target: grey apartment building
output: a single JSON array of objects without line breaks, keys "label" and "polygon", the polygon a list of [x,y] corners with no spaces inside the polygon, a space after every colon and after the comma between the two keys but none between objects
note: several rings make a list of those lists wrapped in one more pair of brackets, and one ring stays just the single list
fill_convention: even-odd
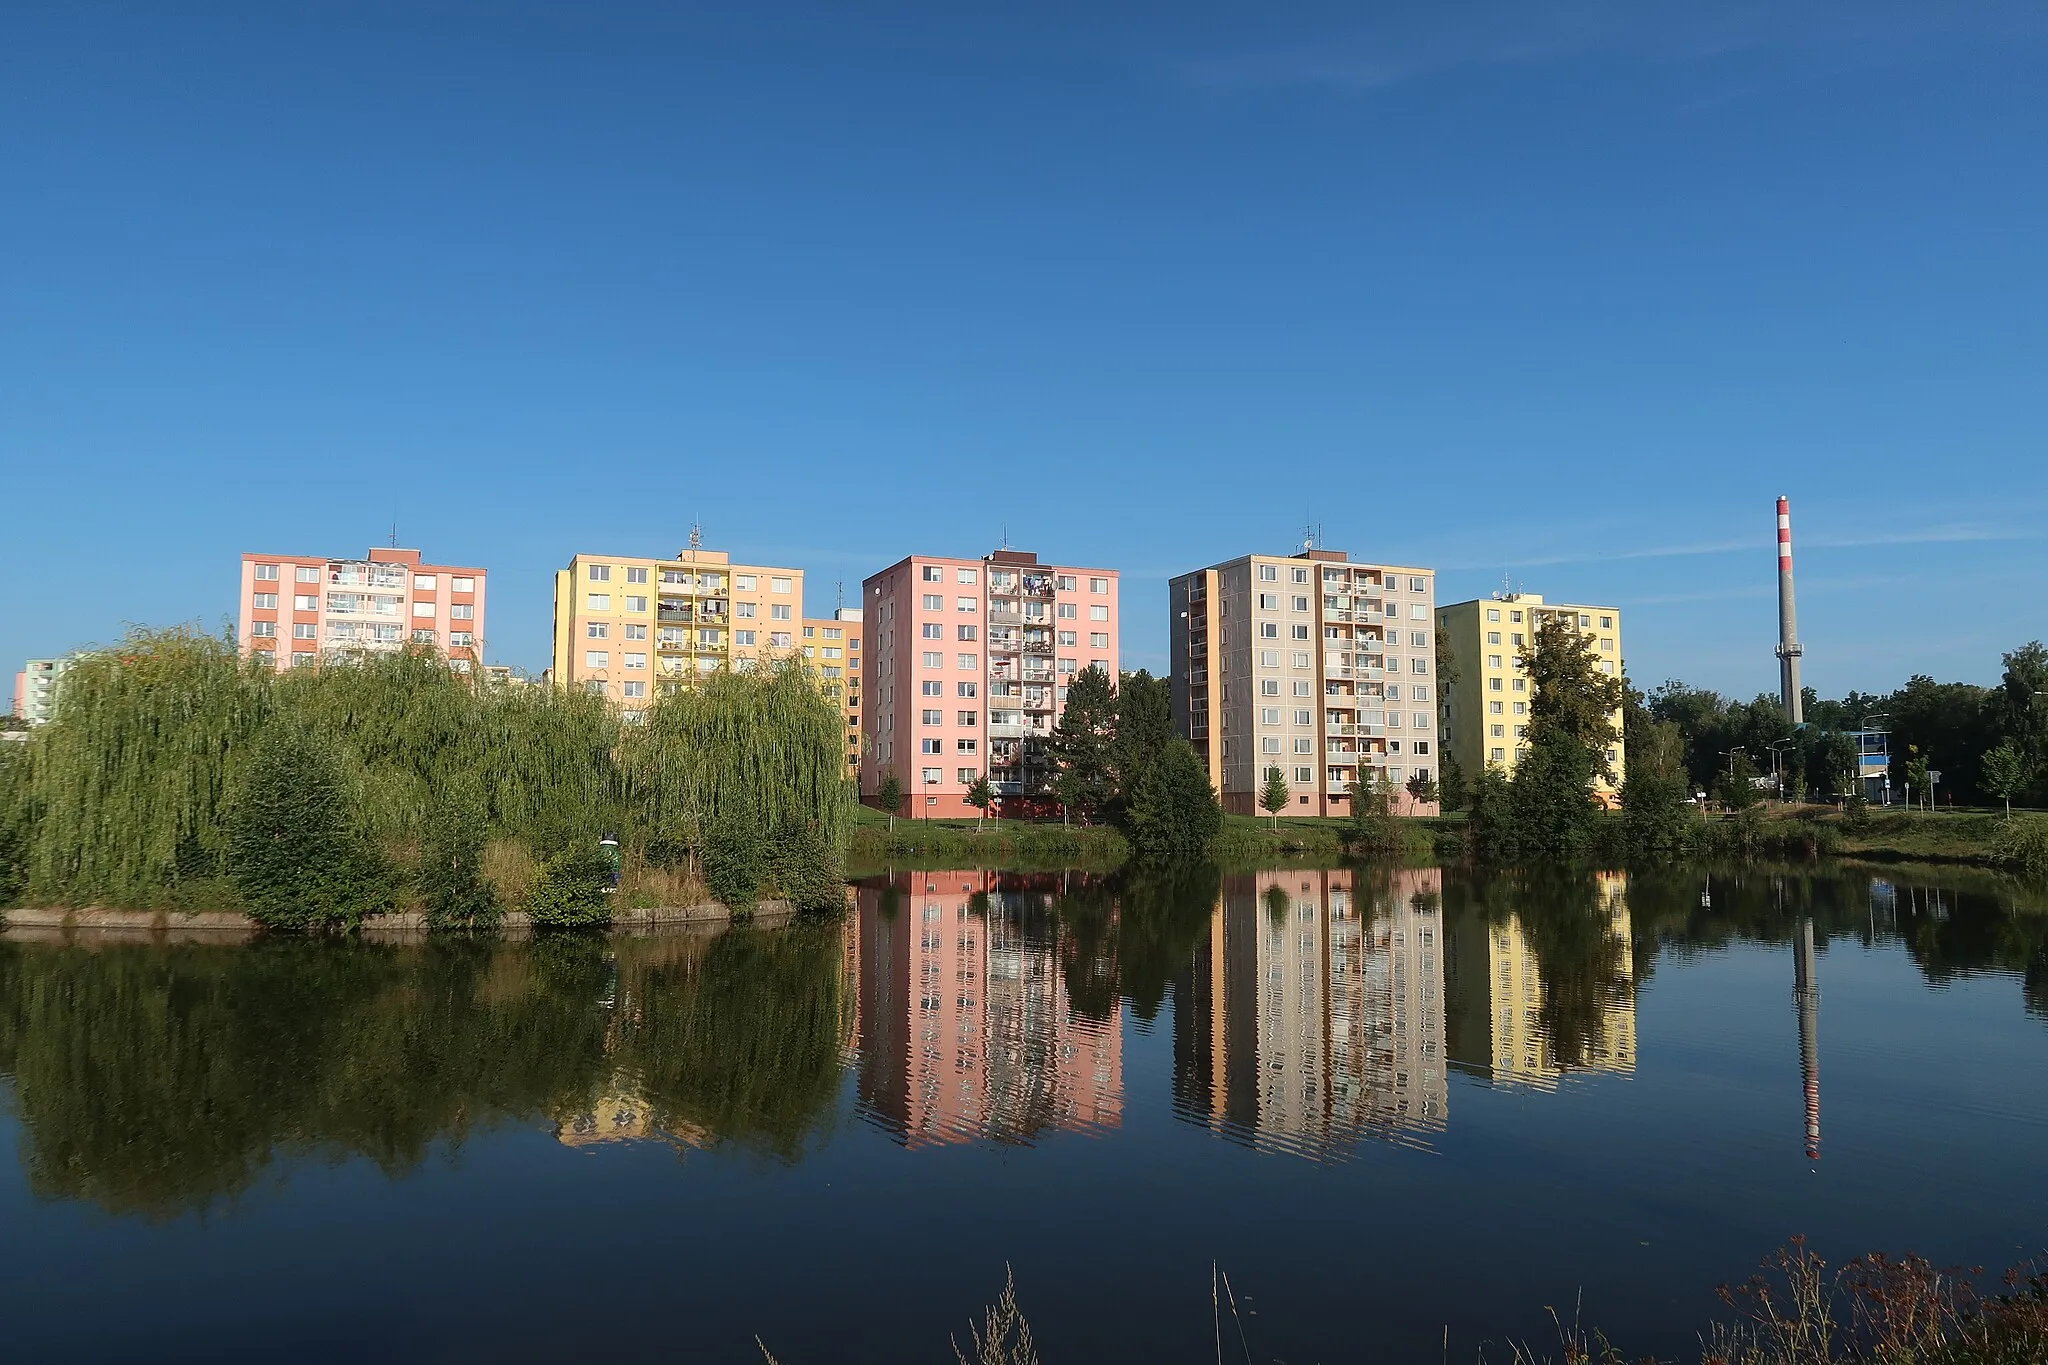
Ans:
[{"label": "grey apartment building", "polygon": [[1416,567],[1352,562],[1343,551],[1306,549],[1290,555],[1248,555],[1170,580],[1172,698],[1176,728],[1201,754],[1229,812],[1256,815],[1268,768],[1278,767],[1289,782],[1293,814],[1348,815],[1350,785],[1381,770],[1398,788],[1397,811],[1434,815],[1437,806],[1410,799],[1404,785],[1415,774],[1438,775],[1434,570]]}]

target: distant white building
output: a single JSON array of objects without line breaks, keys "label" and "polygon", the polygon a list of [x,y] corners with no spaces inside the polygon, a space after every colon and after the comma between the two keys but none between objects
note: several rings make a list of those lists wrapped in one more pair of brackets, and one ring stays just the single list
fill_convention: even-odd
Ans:
[{"label": "distant white building", "polygon": [[12,712],[32,726],[47,722],[51,717],[62,679],[78,656],[74,655],[62,658],[28,660],[23,670],[16,675]]}]

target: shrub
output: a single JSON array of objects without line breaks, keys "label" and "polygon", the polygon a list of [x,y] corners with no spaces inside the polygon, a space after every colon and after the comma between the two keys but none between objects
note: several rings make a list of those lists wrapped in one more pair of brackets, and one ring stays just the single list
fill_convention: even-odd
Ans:
[{"label": "shrub", "polygon": [[751,817],[736,813],[713,822],[705,835],[703,853],[704,877],[711,896],[734,914],[750,913],[758,902],[761,885],[768,870],[768,853],[758,825]]},{"label": "shrub", "polygon": [[845,884],[837,851],[810,822],[797,822],[785,827],[768,855],[769,868],[778,893],[798,911],[820,911],[843,908],[845,901]]},{"label": "shrub", "polygon": [[1138,858],[1152,862],[1199,858],[1222,827],[1222,812],[1202,761],[1186,741],[1177,740],[1166,747],[1158,762],[1150,766],[1125,813],[1128,837]]},{"label": "shrub", "polygon": [[269,726],[258,740],[250,766],[230,800],[228,822],[229,873],[254,919],[270,928],[354,927],[364,916],[391,908],[394,898],[390,868],[355,821],[355,805],[333,744],[288,720]]},{"label": "shrub", "polygon": [[2048,816],[2033,815],[2014,817],[2001,823],[1992,843],[1991,858],[1998,864],[2033,877],[2048,877]]},{"label": "shrub", "polygon": [[481,796],[472,783],[455,783],[429,814],[423,834],[417,884],[424,901],[429,929],[484,930],[495,928],[502,917],[502,906],[495,888],[483,875],[483,858],[487,829]]},{"label": "shrub", "polygon": [[527,896],[527,910],[535,929],[579,929],[604,927],[611,921],[611,899],[607,892],[611,884],[612,867],[604,852],[594,845],[576,845],[555,854],[543,863]]}]

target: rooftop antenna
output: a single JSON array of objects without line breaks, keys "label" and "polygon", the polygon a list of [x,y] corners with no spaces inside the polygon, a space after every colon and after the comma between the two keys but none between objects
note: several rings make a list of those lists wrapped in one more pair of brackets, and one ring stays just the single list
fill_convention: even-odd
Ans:
[{"label": "rooftop antenna", "polygon": [[695,562],[697,552],[701,547],[701,524],[693,518],[690,533],[688,547],[690,554],[690,562]]},{"label": "rooftop antenna", "polygon": [[392,549],[397,547],[397,510],[395,506],[394,509],[389,538],[389,545]]},{"label": "rooftop antenna", "polygon": [[1504,571],[1502,576],[1500,596],[1503,601],[1511,595],[1511,578],[1508,572]]},{"label": "rooftop antenna", "polygon": [[844,605],[844,586],[843,579],[835,581],[835,609],[843,609]]}]

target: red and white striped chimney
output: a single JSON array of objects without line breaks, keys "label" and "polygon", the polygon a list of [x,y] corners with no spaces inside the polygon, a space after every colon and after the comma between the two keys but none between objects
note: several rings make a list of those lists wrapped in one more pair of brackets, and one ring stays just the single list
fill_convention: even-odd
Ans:
[{"label": "red and white striped chimney", "polygon": [[1780,638],[1776,651],[1780,664],[1782,705],[1789,724],[1797,726],[1803,723],[1803,701],[1800,668],[1803,647],[1798,643],[1789,506],[1789,500],[1781,495],[1777,500],[1778,577]]}]

